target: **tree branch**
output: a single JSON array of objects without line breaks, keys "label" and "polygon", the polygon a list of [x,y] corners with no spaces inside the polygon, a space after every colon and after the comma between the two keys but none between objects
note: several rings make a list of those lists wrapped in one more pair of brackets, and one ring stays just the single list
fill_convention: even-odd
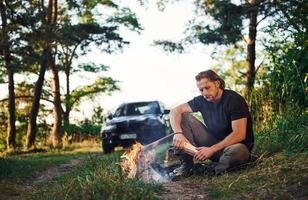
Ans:
[{"label": "tree branch", "polygon": [[[20,96],[16,96],[15,99],[31,99],[32,101],[33,97],[32,95],[22,95]],[[53,104],[53,101],[48,99],[42,98],[40,99],[48,102],[49,102]],[[4,102],[8,101],[8,98],[3,98],[5,99],[1,99],[0,102]]]},{"label": "tree branch", "polygon": [[255,70],[255,74],[257,74],[258,71],[262,65],[265,60],[265,57],[257,67]]},{"label": "tree branch", "polygon": [[[32,100],[33,98],[33,96],[31,95],[23,95],[19,96],[15,96],[15,99],[28,99]],[[44,98],[42,98],[40,99],[48,102],[54,104],[53,100],[51,100]],[[5,102],[9,100],[8,98],[3,98],[5,99],[0,99],[0,103],[1,103]],[[61,105],[61,113],[64,114],[64,111]]]},{"label": "tree branch", "polygon": [[242,34],[240,35],[242,39],[243,39],[246,44],[248,44],[248,42],[244,35]]},{"label": "tree branch", "polygon": [[267,18],[267,17],[271,16],[277,12],[278,12],[278,10],[274,10],[274,11],[266,15],[264,15],[264,17],[258,21],[256,25],[258,26],[260,22],[261,22]]},{"label": "tree branch", "polygon": [[280,8],[280,9],[283,14],[287,19],[289,22],[299,33],[302,32],[300,28],[291,18],[288,14],[288,13],[284,11],[286,10],[284,10]]}]

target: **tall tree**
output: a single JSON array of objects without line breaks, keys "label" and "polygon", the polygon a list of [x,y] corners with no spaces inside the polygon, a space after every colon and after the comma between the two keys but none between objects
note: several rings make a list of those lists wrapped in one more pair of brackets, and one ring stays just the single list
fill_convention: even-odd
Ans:
[{"label": "tall tree", "polygon": [[[54,102],[55,110],[54,115],[55,121],[52,133],[53,142],[56,146],[55,138],[60,138],[58,134],[62,131],[60,124],[63,120],[58,120],[64,116],[64,121],[69,123],[69,114],[73,105],[70,103],[76,102],[76,98],[71,100],[70,76],[75,70],[71,70],[72,66],[72,62],[79,54],[83,55],[87,53],[86,49],[90,49],[91,43],[100,47],[106,52],[111,53],[115,50],[120,49],[127,43],[118,33],[118,27],[122,25],[135,28],[135,30],[141,30],[140,26],[136,19],[135,15],[125,9],[127,15],[119,15],[118,12],[116,17],[107,19],[104,26],[100,25],[94,18],[92,13],[94,8],[98,5],[108,6],[119,10],[123,10],[111,1],[85,1],[81,2],[73,0],[67,0],[67,4],[61,5],[60,15],[57,22],[55,15],[58,8],[53,8],[50,12],[50,5],[47,10],[44,5],[38,5],[37,8],[44,8],[42,14],[37,16],[43,16],[46,20],[43,24],[42,28],[34,31],[34,36],[42,34],[42,39],[40,44],[43,43],[43,52],[41,61],[41,72],[39,77],[41,81],[37,83],[37,91],[41,91],[43,80],[43,75],[46,70],[47,66],[49,66],[53,75],[53,80],[52,89],[54,96]],[[28,128],[27,147],[29,148],[34,144],[36,132],[36,121],[40,97],[39,92],[33,96],[38,100],[32,108],[30,121]],[[66,76],[66,80],[65,111],[61,107],[60,85],[58,77],[60,70],[64,70]],[[101,89],[104,88],[109,88],[111,84],[115,87],[115,83],[106,82],[91,93],[100,92],[108,92],[114,89]],[[75,17],[76,20],[80,16],[80,22],[76,21],[73,23],[69,20]],[[55,1],[49,1],[48,5],[55,4]],[[50,15],[54,21],[50,20]]]},{"label": "tall tree", "polygon": [[[102,1],[100,4],[110,8],[114,11],[105,21],[102,21],[94,15],[92,10],[98,5],[98,2],[88,1],[78,6],[69,3],[69,9],[78,8],[75,11],[80,18],[80,22],[76,24],[72,23],[69,15],[63,17],[64,19],[59,31],[61,38],[59,42],[59,52],[58,56],[61,68],[64,72],[66,77],[66,91],[65,100],[64,123],[69,125],[69,115],[75,101],[82,97],[82,95],[76,99],[76,95],[73,99],[71,94],[76,93],[76,91],[71,91],[70,84],[70,76],[74,73],[82,71],[98,73],[107,70],[106,66],[102,64],[97,66],[93,63],[87,63],[83,65],[79,65],[78,67],[72,65],[72,60],[81,54],[83,55],[91,50],[91,44],[96,44],[99,49],[105,52],[110,53],[121,49],[125,45],[129,44],[129,42],[123,39],[118,32],[118,28],[123,26],[129,29],[129,30],[138,32],[142,29],[134,13],[132,13],[129,9],[121,7],[111,1]],[[100,92],[111,92],[113,89],[101,89],[105,87],[110,87],[107,85],[115,85],[116,82],[105,81],[101,87],[94,87],[98,90],[92,90],[93,94]],[[106,80],[110,80],[107,76]],[[114,89],[119,89],[115,86]]]},{"label": "tall tree", "polygon": [[[40,67],[38,78],[36,82],[34,92],[32,104],[31,109],[29,115],[29,121],[27,131],[26,148],[31,148],[34,144],[36,135],[37,127],[37,118],[39,110],[42,90],[45,74],[48,67],[53,62],[51,57],[52,51],[50,39],[45,35],[49,35],[54,27],[53,26],[54,21],[56,20],[54,7],[56,2],[49,0],[46,8],[45,3],[46,2],[42,1],[37,4],[34,3],[32,9],[33,14],[37,11],[36,18],[26,21],[32,23],[28,25],[33,28],[32,33],[28,34],[29,38],[29,43],[38,46],[43,49],[40,53],[39,59]],[[31,56],[35,57],[35,53],[36,51],[33,46],[27,47],[33,52]],[[34,23],[36,22],[43,25],[40,27],[36,27]]]},{"label": "tall tree", "polygon": [[14,148],[16,144],[16,128],[15,124],[16,120],[15,111],[15,102],[14,81],[14,72],[11,53],[10,50],[10,38],[9,34],[10,28],[8,22],[9,21],[8,16],[8,12],[7,5],[4,4],[7,3],[3,0],[0,0],[0,8],[2,25],[1,36],[1,42],[0,40],[1,48],[1,53],[4,57],[5,66],[7,71],[8,79],[9,102],[8,107],[8,116],[7,137],[7,148]]},{"label": "tall tree", "polygon": [[[53,76],[52,81],[52,89],[54,108],[54,119],[53,128],[51,134],[51,139],[52,145],[54,148],[58,148],[62,146],[62,115],[61,98],[60,89],[59,70],[56,64],[55,58],[56,56],[57,47],[53,46],[54,40],[51,40],[49,45],[47,57],[49,67],[50,67]],[[56,30],[58,14],[58,1],[56,0],[49,0],[48,14],[50,17],[49,21],[50,19],[49,33],[53,34]]]},{"label": "tall tree", "polygon": [[[196,11],[198,20],[192,20],[188,26],[187,31],[188,36],[178,43],[176,42],[161,40],[156,41],[156,44],[161,45],[167,50],[178,50],[183,51],[185,45],[199,42],[204,44],[233,45],[242,40],[246,43],[246,71],[245,75],[246,79],[246,89],[247,95],[253,89],[256,75],[256,68],[255,64],[256,58],[256,50],[257,28],[261,21],[268,17],[276,13],[273,4],[276,1],[266,0],[253,0],[237,1],[237,2],[229,0],[207,0],[203,1],[197,0],[195,3],[197,7]],[[199,17],[211,17],[212,20],[209,24],[207,18],[203,18],[201,21]],[[248,31],[244,25],[248,20]],[[247,36],[244,35],[248,32]]]}]

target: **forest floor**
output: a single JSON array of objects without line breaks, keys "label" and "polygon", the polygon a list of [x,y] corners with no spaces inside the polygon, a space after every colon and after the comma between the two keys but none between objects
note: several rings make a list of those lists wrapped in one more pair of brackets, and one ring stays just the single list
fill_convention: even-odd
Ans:
[{"label": "forest floor", "polygon": [[264,155],[260,157],[240,170],[228,173],[218,176],[210,177],[205,174],[196,174],[190,177],[162,184],[146,184],[140,181],[132,180],[122,180],[117,165],[121,152],[108,155],[104,155],[100,152],[100,148],[98,145],[96,150],[86,151],[75,149],[74,151],[58,152],[47,152],[31,154],[9,156],[4,159],[0,159],[0,169],[3,170],[6,166],[11,169],[0,173],[0,199],[112,199],[218,199],[307,199],[308,195],[308,155],[305,153],[294,154],[278,153],[271,155]]},{"label": "forest floor", "polygon": [[205,174],[199,173],[180,180],[164,184],[164,191],[158,195],[163,199],[179,199],[183,200],[194,199],[271,199],[308,199],[308,157],[307,153],[293,154],[280,153],[270,155],[265,155],[248,164],[241,169],[218,176],[209,176]]},{"label": "forest floor", "polygon": [[1,171],[0,178],[0,200],[4,199],[7,200],[15,200],[26,199],[25,194],[30,192],[39,185],[45,184],[52,180],[55,176],[60,176],[72,170],[76,167],[87,161],[95,159],[102,154],[98,144],[94,143],[94,147],[92,141],[90,144],[86,142],[85,144],[77,144],[77,146],[73,145],[63,150],[58,150],[48,151],[41,149],[29,153],[21,152],[10,155],[5,155],[0,157],[0,167]]}]

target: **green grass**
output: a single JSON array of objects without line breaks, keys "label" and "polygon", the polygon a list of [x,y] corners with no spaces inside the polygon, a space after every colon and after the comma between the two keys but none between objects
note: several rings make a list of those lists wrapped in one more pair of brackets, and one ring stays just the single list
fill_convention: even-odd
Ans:
[{"label": "green grass", "polygon": [[29,180],[49,168],[55,166],[65,163],[74,158],[78,158],[82,156],[86,156],[93,152],[99,152],[101,151],[98,145],[94,144],[82,143],[84,144],[73,144],[72,147],[59,150],[52,150],[45,148],[37,149],[33,149],[29,151],[15,151],[5,152],[0,154],[0,200],[1,198],[1,194],[11,195],[18,194],[23,192],[23,186],[24,182]]},{"label": "green grass", "polygon": [[161,187],[160,185],[146,184],[144,182],[136,180],[124,180],[121,175],[117,162],[118,162],[120,153],[112,154],[100,157],[98,159],[87,162],[68,173],[62,176],[54,178],[50,183],[36,188],[32,193],[28,195],[28,199],[46,199],[44,200],[53,199],[93,199],[142,199],[146,197],[148,199],[156,199],[156,194]]},{"label": "green grass", "polygon": [[264,153],[271,155],[280,152],[293,153],[308,152],[308,111],[300,112],[302,111],[294,110],[283,114],[277,115],[269,122],[265,128],[255,134],[256,139],[254,151],[255,155],[260,155]]},{"label": "green grass", "polygon": [[17,155],[12,156],[5,158],[0,158],[0,180],[5,181],[10,180],[8,181],[18,182],[25,179],[30,177],[39,172],[56,165],[67,162],[71,159],[79,157],[86,154],[84,153],[71,154],[57,153],[45,153],[47,154],[37,153],[38,154],[33,153],[35,154]]},{"label": "green grass", "polygon": [[[256,142],[253,154],[257,159],[253,162],[248,164],[246,168],[241,170],[214,177],[210,179],[201,175],[188,178],[193,184],[204,185],[205,190],[203,191],[209,199],[305,199],[308,195],[307,189],[308,187],[308,140],[307,136],[308,130],[307,124],[308,120],[307,112],[298,112],[278,116],[270,122],[266,128],[256,133]],[[53,178],[50,182],[33,187],[31,191],[23,191],[22,197],[25,197],[30,200],[39,199],[62,199],[158,199],[162,189],[162,185],[149,184],[136,180],[123,180],[118,165],[120,152],[108,155],[102,155],[97,158],[89,160],[76,167],[69,172]],[[67,162],[71,159],[92,153],[101,150],[99,146],[92,148],[94,144],[76,144],[67,147],[59,151],[51,151],[35,153],[11,154],[4,158],[0,158],[0,190],[12,194],[16,194],[21,191],[19,184],[28,178],[47,168]]]},{"label": "green grass", "polygon": [[205,191],[208,195],[209,199],[296,199],[306,197],[308,196],[307,187],[308,189],[308,153],[302,153],[291,156],[283,153],[279,153],[269,157],[263,158],[254,163],[249,164],[246,169],[235,172],[231,172],[220,176],[214,177],[211,179],[205,179],[204,177],[196,176],[191,178],[193,182],[200,184],[205,184],[208,186]]},{"label": "green grass", "polygon": [[255,134],[255,147],[253,153],[257,160],[247,165],[246,169],[235,172],[228,173],[221,176],[215,177],[209,180],[199,176],[192,177],[192,181],[197,184],[205,184],[208,186],[205,192],[208,194],[209,199],[296,199],[308,197],[308,134],[308,112],[302,112],[294,110],[294,111],[275,116],[267,125],[263,130]]}]

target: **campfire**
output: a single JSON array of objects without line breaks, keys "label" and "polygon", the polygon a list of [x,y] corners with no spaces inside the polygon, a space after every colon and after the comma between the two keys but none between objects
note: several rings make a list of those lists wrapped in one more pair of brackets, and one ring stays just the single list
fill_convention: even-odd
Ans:
[{"label": "campfire", "polygon": [[[172,140],[173,134],[172,134],[153,143],[145,146],[139,143],[134,144],[131,149],[127,150],[120,158],[120,167],[124,178],[135,178],[140,179],[146,182],[169,182],[169,177],[167,172],[159,163],[159,159],[162,159],[162,155],[166,155],[166,153],[171,144]],[[196,147],[187,142],[183,147],[183,151],[191,155],[193,155],[197,152]]]},{"label": "campfire", "polygon": [[160,169],[155,169],[155,160],[157,155],[156,154],[155,150],[148,151],[150,150],[145,151],[143,145],[139,143],[137,143],[133,145],[131,149],[127,151],[121,156],[120,161],[120,165],[122,172],[123,177],[126,178],[134,178],[141,179],[147,182],[165,182],[166,177],[158,170]]},{"label": "campfire", "polygon": [[143,151],[143,145],[139,143],[137,143],[133,145],[131,149],[127,151],[121,156],[120,161],[120,166],[122,170],[122,175],[126,178],[135,178],[137,171],[137,166],[139,158],[139,154]]}]

